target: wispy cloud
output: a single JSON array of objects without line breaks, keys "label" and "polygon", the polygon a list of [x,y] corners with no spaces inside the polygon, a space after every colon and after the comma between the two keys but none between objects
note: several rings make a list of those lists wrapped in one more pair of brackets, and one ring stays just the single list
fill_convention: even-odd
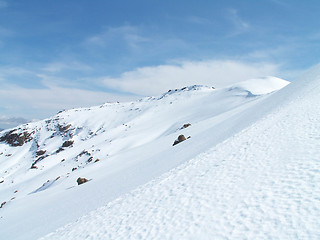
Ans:
[{"label": "wispy cloud", "polygon": [[105,47],[112,43],[112,42],[121,40],[125,42],[128,46],[132,48],[136,48],[140,43],[147,42],[149,39],[139,34],[139,30],[137,27],[128,25],[123,25],[125,26],[115,27],[108,27],[106,30],[99,34],[90,37],[85,40],[86,45],[87,44],[94,45],[101,47]]},{"label": "wispy cloud", "polygon": [[290,52],[294,50],[297,46],[293,44],[288,42],[286,45],[279,45],[272,48],[268,48],[253,50],[255,51],[250,52],[243,56],[244,58],[252,60],[265,61],[271,61],[275,59],[279,59],[282,58],[282,60],[284,56],[289,56]]},{"label": "wispy cloud", "polygon": [[279,66],[271,63],[251,63],[232,61],[214,61],[186,62],[181,62],[180,64],[155,66],[138,68],[132,71],[124,72],[119,78],[112,78],[106,77],[101,81],[108,87],[136,94],[145,95],[157,95],[170,89],[183,87],[188,85],[201,84],[217,87],[221,87],[229,85],[233,83],[245,80],[251,78],[269,75],[277,75],[279,72]]},{"label": "wispy cloud", "polygon": [[54,114],[59,110],[64,109],[68,109],[76,107],[87,107],[102,104],[106,102],[125,101],[135,99],[137,98],[129,95],[124,95],[99,91],[93,91],[81,89],[61,87],[52,85],[46,88],[39,89],[31,88],[25,88],[11,84],[7,84],[0,89],[0,101],[2,106],[5,110],[5,115],[12,115],[18,112],[24,117],[30,119],[47,117]]},{"label": "wispy cloud", "polygon": [[228,9],[227,12],[226,16],[233,25],[233,29],[231,33],[230,35],[229,33],[229,37],[235,36],[243,33],[249,30],[250,26],[250,24],[242,18],[240,16],[237,9]]},{"label": "wispy cloud", "polygon": [[68,70],[87,71],[91,71],[92,69],[92,67],[86,64],[78,62],[66,62],[60,61],[62,62],[53,62],[48,64],[44,67],[42,69],[43,71],[52,73],[56,73],[60,72],[64,70]]},{"label": "wispy cloud", "polygon": [[[41,70],[26,70],[22,68],[4,67],[0,67],[0,80],[1,86],[0,90],[1,114],[7,116],[17,116],[17,112],[21,116],[28,119],[41,118],[47,117],[54,114],[59,110],[64,109],[68,109],[76,107],[87,107],[101,104],[106,102],[125,101],[137,98],[129,94],[106,92],[106,89],[102,90],[95,86],[94,79],[86,80],[77,79],[72,81],[67,77],[58,77],[55,73],[61,71],[65,68],[64,64],[56,63],[52,63],[47,66],[47,71]],[[71,68],[81,68],[81,64],[71,64]],[[36,81],[30,81],[30,79],[36,79]]]},{"label": "wispy cloud", "polygon": [[11,128],[17,126],[21,124],[27,123],[28,121],[27,119],[20,117],[10,117],[2,115],[0,115],[0,129],[4,129]]},{"label": "wispy cloud", "polygon": [[19,67],[4,66],[0,66],[0,81],[5,82],[11,82],[13,78],[14,79],[19,81],[23,79],[23,81],[27,81],[33,79],[31,80],[37,79],[39,80],[35,73],[30,70],[27,70],[23,68]]}]

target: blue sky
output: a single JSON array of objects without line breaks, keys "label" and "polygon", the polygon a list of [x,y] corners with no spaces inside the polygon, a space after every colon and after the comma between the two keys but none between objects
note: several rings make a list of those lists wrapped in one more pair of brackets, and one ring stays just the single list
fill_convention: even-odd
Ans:
[{"label": "blue sky", "polygon": [[209,1],[177,0],[173,1],[161,0],[120,0],[116,1],[98,0],[55,0],[0,0],[0,128],[8,128],[25,120],[40,119],[51,116],[61,109],[84,106],[98,105],[108,101],[126,101],[149,95],[156,95],[173,88],[196,84],[204,84],[217,87],[222,87],[232,83],[254,77],[273,75],[292,81],[308,68],[318,63],[320,59],[320,2],[316,0],[303,1],[293,0],[243,0]]}]

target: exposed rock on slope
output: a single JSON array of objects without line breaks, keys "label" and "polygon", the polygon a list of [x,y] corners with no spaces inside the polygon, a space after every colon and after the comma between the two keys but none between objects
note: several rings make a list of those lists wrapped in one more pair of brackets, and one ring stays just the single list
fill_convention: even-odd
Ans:
[{"label": "exposed rock on slope", "polygon": [[180,143],[192,137],[189,136],[187,139],[184,135],[180,134],[182,135],[179,135],[177,139],[174,141],[173,146],[175,146],[175,145]]},{"label": "exposed rock on slope", "polygon": [[89,181],[85,178],[83,178],[79,177],[77,180],[78,185],[80,185],[87,182]]},{"label": "exposed rock on slope", "polygon": [[21,146],[26,142],[28,142],[32,140],[32,133],[24,132],[19,132],[16,130],[11,130],[1,137],[0,138],[0,142],[4,142],[14,147]]}]

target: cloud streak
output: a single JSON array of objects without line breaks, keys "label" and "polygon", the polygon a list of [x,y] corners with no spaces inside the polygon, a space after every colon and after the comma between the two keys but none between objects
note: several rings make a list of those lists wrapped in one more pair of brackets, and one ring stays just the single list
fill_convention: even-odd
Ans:
[{"label": "cloud streak", "polygon": [[21,124],[27,123],[28,121],[27,119],[19,117],[10,117],[2,115],[0,115],[0,130],[2,129],[6,129],[11,128],[17,126]]},{"label": "cloud streak", "polygon": [[137,98],[132,96],[96,91],[92,91],[74,88],[66,88],[52,85],[42,89],[35,89],[25,88],[10,84],[12,85],[7,85],[0,89],[0,102],[2,103],[2,107],[5,111],[5,115],[15,115],[18,111],[21,116],[29,119],[40,118],[44,118],[54,114],[61,109],[69,109],[77,107],[88,107],[105,103],[106,102],[125,101],[135,99]]},{"label": "cloud streak", "polygon": [[[136,68],[130,71],[124,72],[118,77],[94,77],[76,81],[71,81],[65,78],[54,76],[54,74],[64,70],[66,66],[58,62],[55,62],[46,66],[47,75],[43,69],[39,72],[10,67],[2,68],[0,78],[1,82],[0,97],[1,106],[3,115],[10,116],[21,116],[28,119],[40,118],[44,118],[54,114],[61,109],[68,109],[76,107],[87,107],[102,104],[106,102],[125,101],[130,101],[145,96],[158,95],[170,89],[179,88],[196,84],[208,85],[218,88],[227,86],[234,83],[252,78],[270,75],[278,75],[280,71],[280,66],[270,63],[261,62],[255,63],[241,61],[223,60],[209,60],[207,61],[176,61],[169,64]],[[28,84],[24,87],[20,84],[9,81],[11,75],[21,78],[30,77],[37,78],[38,83],[33,85]],[[74,69],[82,66],[75,64],[75,66],[69,65]],[[90,90],[88,84],[97,86]]]},{"label": "cloud streak", "polygon": [[238,10],[234,9],[229,9],[227,12],[227,17],[232,24],[233,24],[234,28],[233,32],[228,36],[231,37],[232,37],[243,33],[248,31],[250,28],[250,24],[246,21],[242,19],[239,15]]},{"label": "cloud streak", "polygon": [[53,62],[48,64],[44,67],[42,69],[43,71],[51,73],[56,73],[60,72],[64,70],[69,70],[86,71],[90,71],[93,69],[89,65],[78,62],[65,62],[61,61],[59,62]]},{"label": "cloud streak", "polygon": [[223,87],[234,83],[252,78],[270,75],[277,75],[279,72],[279,66],[271,63],[248,63],[236,61],[225,61],[211,60],[213,61],[186,62],[182,62],[175,65],[163,65],[138,68],[134,70],[122,73],[120,77],[115,78],[106,77],[101,80],[106,86],[114,89],[118,89],[122,91],[142,95],[157,95],[173,88],[178,88],[190,85],[199,84],[207,85],[217,87]]},{"label": "cloud streak", "polygon": [[145,42],[149,41],[149,39],[139,34],[139,29],[136,27],[128,25],[123,25],[125,26],[115,27],[110,27],[106,30],[99,34],[90,37],[85,40],[85,44],[90,45],[94,45],[100,47],[105,47],[111,44],[115,41],[119,41],[119,40],[123,41],[131,48],[137,48],[139,44]]}]

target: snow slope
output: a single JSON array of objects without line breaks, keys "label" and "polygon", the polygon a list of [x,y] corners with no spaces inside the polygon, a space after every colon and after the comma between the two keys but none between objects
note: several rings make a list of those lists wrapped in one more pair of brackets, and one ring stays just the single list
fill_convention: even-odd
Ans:
[{"label": "snow slope", "polygon": [[320,239],[320,104],[320,65],[303,78],[254,106],[252,112],[269,110],[268,114],[246,128],[205,152],[173,169],[154,180],[122,196],[117,199],[46,236],[41,239]]},{"label": "snow slope", "polygon": [[[0,169],[1,177],[0,192],[1,202],[7,202],[0,210],[0,236],[5,239],[36,239],[108,203],[110,214],[117,214],[116,206],[123,206],[123,212],[117,216],[120,222],[129,221],[125,225],[117,225],[113,218],[103,219],[97,224],[110,229],[106,234],[95,229],[97,237],[105,238],[109,233],[112,238],[122,231],[112,231],[110,224],[117,228],[125,227],[132,228],[132,234],[141,234],[131,223],[143,216],[138,214],[136,220],[125,213],[130,211],[130,204],[126,203],[131,197],[116,198],[164,173],[161,177],[133,192],[138,201],[132,206],[138,206],[142,213],[146,211],[144,201],[138,202],[142,199],[148,199],[153,195],[150,189],[157,190],[162,181],[166,181],[193,162],[211,153],[203,153],[252,124],[279,105],[279,101],[271,101],[277,96],[286,96],[290,94],[268,94],[285,86],[289,82],[271,77],[249,82],[223,89],[214,89],[202,86],[195,86],[171,91],[156,98],[148,98],[132,103],[108,103],[101,106],[83,109],[78,109],[62,112],[51,118],[35,123],[26,124],[12,130],[1,133],[0,156]],[[162,215],[161,209],[154,208],[154,213],[163,220],[169,217],[173,220],[177,217],[175,211],[171,215]],[[173,141],[181,134],[192,137],[188,140],[173,147]],[[77,187],[76,181],[77,177],[85,177],[92,181]],[[164,191],[159,187],[159,192],[154,192],[154,197],[158,196],[166,201],[168,192]],[[83,231],[75,230],[80,233],[79,239],[91,234],[88,228],[82,226]],[[172,200],[181,201],[175,194],[176,190],[172,181]],[[153,231],[152,227],[146,230],[145,234],[162,233],[160,229]],[[105,208],[94,214],[103,216]],[[69,235],[70,227],[61,232]],[[188,122],[192,124],[187,128],[181,127]],[[161,230],[168,234],[174,234],[164,228]],[[236,149],[228,148],[231,155]],[[52,239],[62,235],[59,231]],[[94,219],[87,219],[86,224],[90,226],[89,222]],[[178,166],[173,172],[165,173]],[[144,223],[153,225],[151,220]],[[162,222],[157,220],[156,226]],[[154,215],[149,211],[150,218]],[[184,163],[192,159],[191,163]],[[152,195],[145,195],[145,191]],[[212,159],[217,158],[213,154]],[[182,178],[188,180],[188,176]],[[260,80],[261,84],[256,85]]]}]

